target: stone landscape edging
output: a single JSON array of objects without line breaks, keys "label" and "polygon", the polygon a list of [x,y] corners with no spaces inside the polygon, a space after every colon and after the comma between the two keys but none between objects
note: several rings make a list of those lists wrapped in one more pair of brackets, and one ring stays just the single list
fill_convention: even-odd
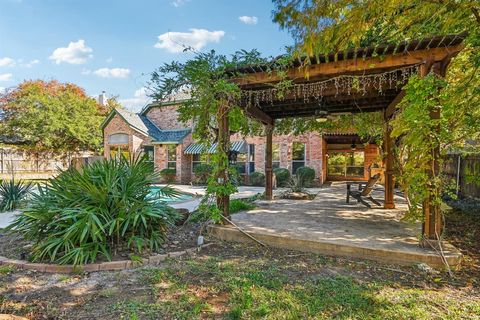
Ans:
[{"label": "stone landscape edging", "polygon": [[72,273],[87,272],[110,271],[118,271],[136,268],[142,266],[149,264],[155,265],[169,258],[176,258],[197,252],[203,248],[208,247],[214,243],[209,243],[201,246],[179,251],[162,254],[154,255],[147,258],[143,258],[141,262],[137,261],[127,260],[113,261],[81,265],[64,265],[40,263],[33,263],[23,260],[10,259],[2,256],[0,256],[0,265],[6,265],[15,267],[16,269],[27,270],[33,270],[45,273]]}]

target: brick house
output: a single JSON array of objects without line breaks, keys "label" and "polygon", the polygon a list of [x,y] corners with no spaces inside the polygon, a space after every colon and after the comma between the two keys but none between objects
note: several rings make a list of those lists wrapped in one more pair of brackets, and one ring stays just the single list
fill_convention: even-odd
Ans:
[{"label": "brick house", "polygon": [[[103,124],[104,146],[104,157],[115,157],[119,152],[127,154],[147,153],[157,169],[171,168],[176,170],[176,183],[190,183],[194,180],[193,168],[200,163],[205,160],[204,152],[212,152],[216,146],[205,147],[195,143],[192,138],[191,125],[186,125],[178,121],[177,107],[182,103],[182,99],[165,102],[157,102],[147,105],[140,113],[134,113],[121,109],[114,109]],[[371,164],[378,163],[379,149],[375,144],[364,144],[357,135],[350,133],[320,134],[313,131],[299,136],[289,135],[279,135],[273,137],[273,168],[286,168],[293,172],[301,166],[309,166],[315,170],[318,183],[329,181],[354,180],[368,180]],[[241,173],[247,178],[250,173],[257,171],[264,172],[265,164],[265,137],[256,136],[252,137],[242,137],[236,134],[231,137],[233,151],[237,152],[237,164],[241,169]]]}]

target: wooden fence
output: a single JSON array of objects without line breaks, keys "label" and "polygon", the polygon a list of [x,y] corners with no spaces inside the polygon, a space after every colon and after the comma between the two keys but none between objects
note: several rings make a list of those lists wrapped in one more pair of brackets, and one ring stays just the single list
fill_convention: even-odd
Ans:
[{"label": "wooden fence", "polygon": [[61,155],[54,155],[44,154],[36,156],[28,153],[20,149],[12,148],[6,148],[0,147],[0,180],[5,179],[9,179],[13,176],[17,179],[47,179],[53,177],[61,171],[66,169],[72,165],[76,167],[84,165],[100,159],[103,157],[92,157],[90,153],[76,154],[71,156]]},{"label": "wooden fence", "polygon": [[451,154],[446,157],[444,164],[444,171],[448,177],[452,180],[455,185],[455,190],[459,198],[480,198],[480,155],[473,155],[463,156],[456,154]]}]

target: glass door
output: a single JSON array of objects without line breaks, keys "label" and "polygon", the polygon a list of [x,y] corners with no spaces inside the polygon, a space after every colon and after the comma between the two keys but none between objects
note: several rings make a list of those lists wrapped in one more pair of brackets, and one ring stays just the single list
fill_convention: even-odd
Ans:
[{"label": "glass door", "polygon": [[347,179],[352,178],[364,178],[364,151],[358,151],[356,152],[330,152],[327,159],[327,177]]}]

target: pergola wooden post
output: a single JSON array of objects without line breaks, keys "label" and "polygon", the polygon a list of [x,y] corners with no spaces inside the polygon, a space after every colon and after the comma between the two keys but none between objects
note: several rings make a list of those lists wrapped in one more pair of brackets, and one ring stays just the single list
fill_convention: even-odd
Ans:
[{"label": "pergola wooden post", "polygon": [[[428,240],[439,240],[440,235],[442,234],[443,226],[442,215],[440,205],[433,201],[433,195],[429,193],[427,198],[423,202],[423,207],[424,221],[422,227],[423,238],[427,240],[424,244],[429,244]],[[444,61],[434,62],[428,61],[420,67],[419,73],[421,77],[427,76],[430,71],[440,77],[445,77],[446,71],[446,67],[448,64],[451,57],[447,57]],[[428,171],[428,174],[431,182],[437,177],[440,171],[440,150],[438,146],[432,150],[432,155]],[[428,110],[431,120],[436,120],[440,119],[440,109],[436,107]],[[435,128],[436,131],[440,130],[439,123]]]},{"label": "pergola wooden post", "polygon": [[273,125],[266,125],[266,141],[265,164],[265,195],[267,200],[273,200],[273,153],[272,155],[273,149],[272,139],[273,137]]},{"label": "pergola wooden post", "polygon": [[[218,147],[221,153],[225,155],[225,161],[219,169],[217,176],[217,182],[220,184],[227,185],[229,178],[229,162],[230,140],[230,136],[228,114],[228,107],[226,104],[222,104],[218,109],[217,113],[218,133]],[[224,217],[229,218],[230,216],[229,207],[230,199],[229,195],[217,194],[217,206],[223,213]],[[224,223],[228,223],[225,220]]]},{"label": "pergola wooden post", "polygon": [[384,209],[391,209],[395,208],[394,199],[394,185],[393,168],[394,164],[393,145],[393,141],[391,135],[392,131],[391,127],[389,123],[389,118],[386,110],[384,113],[384,129],[383,150],[385,154],[384,161],[384,165],[385,169],[384,174]]}]

